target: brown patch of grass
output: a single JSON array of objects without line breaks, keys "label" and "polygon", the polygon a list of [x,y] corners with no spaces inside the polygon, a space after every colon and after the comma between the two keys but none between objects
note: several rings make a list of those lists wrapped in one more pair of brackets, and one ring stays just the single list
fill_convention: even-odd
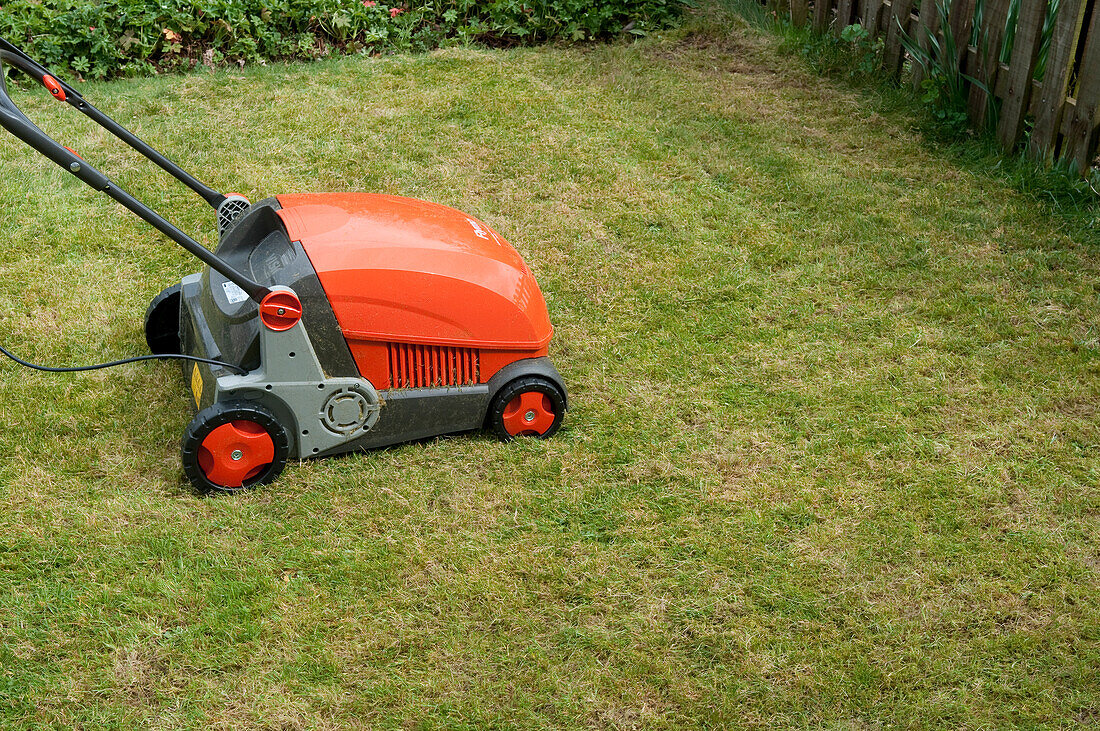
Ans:
[{"label": "brown patch of grass", "polygon": [[158,694],[182,687],[185,683],[171,678],[169,665],[153,649],[130,647],[116,651],[113,670],[115,678],[119,686],[125,693],[131,703],[144,707],[157,698]]},{"label": "brown patch of grass", "polygon": [[1058,412],[1067,416],[1079,419],[1090,419],[1094,418],[1100,406],[1094,397],[1083,397],[1075,396],[1070,398],[1056,402],[1052,407]]},{"label": "brown patch of grass", "polygon": [[751,35],[728,28],[720,28],[716,26],[693,27],[679,34],[673,34],[666,40],[658,40],[645,45],[643,52],[647,58],[664,62],[678,68],[700,72],[710,78],[721,78],[731,74],[758,77],[776,76],[782,73],[781,67],[767,50],[767,42],[760,36]]}]

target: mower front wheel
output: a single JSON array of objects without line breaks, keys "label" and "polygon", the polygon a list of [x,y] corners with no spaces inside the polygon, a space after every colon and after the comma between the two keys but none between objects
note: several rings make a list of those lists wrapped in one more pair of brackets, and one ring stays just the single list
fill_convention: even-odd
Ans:
[{"label": "mower front wheel", "polygon": [[247,401],[228,401],[216,403],[198,413],[186,429],[181,443],[181,456],[184,472],[193,485],[202,492],[233,493],[271,482],[281,474],[289,454],[289,439],[287,431],[270,410],[258,403]]},{"label": "mower front wheel", "polygon": [[486,425],[504,442],[522,436],[529,436],[545,439],[554,435],[560,428],[565,413],[565,399],[559,387],[547,379],[539,376],[528,376],[518,378],[501,388],[490,404]]},{"label": "mower front wheel", "polygon": [[150,302],[145,318],[145,335],[151,353],[155,355],[176,354],[181,353],[181,343],[179,331],[181,306],[181,285],[177,284],[165,289]]}]

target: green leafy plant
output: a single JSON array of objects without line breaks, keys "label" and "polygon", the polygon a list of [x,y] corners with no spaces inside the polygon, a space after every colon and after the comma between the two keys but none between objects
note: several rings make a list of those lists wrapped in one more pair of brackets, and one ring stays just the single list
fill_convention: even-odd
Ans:
[{"label": "green leafy plant", "polygon": [[856,24],[845,27],[838,36],[831,33],[819,34],[806,27],[797,28],[789,24],[783,25],[782,21],[776,26],[785,37],[783,48],[800,53],[818,73],[855,79],[880,75],[882,54],[884,44],[881,39],[873,37],[862,25]]},{"label": "green leafy plant", "polygon": [[1033,78],[1041,80],[1045,74],[1046,64],[1053,35],[1054,23],[1061,5],[1060,0],[1050,0],[1041,32],[1041,39]]},{"label": "green leafy plant", "polygon": [[968,124],[967,104],[969,84],[975,85],[988,93],[988,89],[978,80],[962,72],[958,65],[959,52],[949,20],[951,11],[949,0],[937,0],[936,7],[941,21],[939,34],[926,27],[921,27],[928,47],[926,48],[908,34],[897,20],[900,41],[914,63],[923,68],[925,77],[921,84],[921,100],[929,107],[934,118],[949,135],[957,136],[966,132]]},{"label": "green leafy plant", "polygon": [[102,78],[190,68],[197,65],[252,64],[275,60],[313,59],[335,53],[381,53],[396,50],[424,50],[450,42],[513,45],[551,41],[579,41],[640,36],[677,24],[687,3],[682,0],[491,0],[429,0],[415,5],[394,0],[162,0],[156,4],[140,0],[101,0],[97,4],[78,0],[8,0],[0,13],[0,34],[49,66],[86,78]]},{"label": "green leafy plant", "polygon": [[858,60],[851,73],[857,73],[865,76],[876,72],[880,67],[884,44],[881,38],[873,38],[870,32],[860,24],[852,24],[843,29],[840,36],[841,40],[849,44],[855,52]]}]

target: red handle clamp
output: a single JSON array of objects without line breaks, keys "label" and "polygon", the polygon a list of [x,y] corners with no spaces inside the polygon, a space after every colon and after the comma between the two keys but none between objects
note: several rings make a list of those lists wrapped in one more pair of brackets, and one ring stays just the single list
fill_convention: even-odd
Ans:
[{"label": "red handle clamp", "polygon": [[66,101],[66,96],[65,91],[58,81],[53,76],[45,75],[42,80],[43,84],[51,94],[55,98],[60,101]]},{"label": "red handle clamp", "polygon": [[265,326],[274,331],[285,331],[293,327],[302,318],[302,306],[297,296],[290,292],[282,291],[277,291],[270,293],[262,299],[259,307],[261,320]]}]

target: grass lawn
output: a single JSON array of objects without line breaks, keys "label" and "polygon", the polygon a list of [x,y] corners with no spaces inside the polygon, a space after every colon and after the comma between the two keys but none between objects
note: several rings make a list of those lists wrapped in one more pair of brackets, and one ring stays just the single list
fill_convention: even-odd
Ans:
[{"label": "grass lawn", "polygon": [[[756,33],[714,12],[685,29],[635,45],[443,52],[86,85],[91,100],[216,187],[258,198],[288,192],[368,189],[456,205],[490,222],[525,255],[544,289],[558,333],[551,352],[571,391],[573,409],[556,439],[503,445],[480,434],[289,466],[278,482],[242,496],[201,500],[182,482],[177,442],[192,413],[178,366],[157,363],[77,376],[47,376],[0,363],[0,728],[321,728],[1048,727],[1100,724],[1100,228],[1083,216],[1056,215],[1011,187],[995,170],[928,147],[904,114],[838,83],[812,75]],[[0,137],[0,343],[40,363],[81,364],[143,352],[142,317],[149,298],[198,267],[178,247],[7,136]],[[195,197],[42,92],[20,96],[33,119],[209,244],[213,218]]]}]

